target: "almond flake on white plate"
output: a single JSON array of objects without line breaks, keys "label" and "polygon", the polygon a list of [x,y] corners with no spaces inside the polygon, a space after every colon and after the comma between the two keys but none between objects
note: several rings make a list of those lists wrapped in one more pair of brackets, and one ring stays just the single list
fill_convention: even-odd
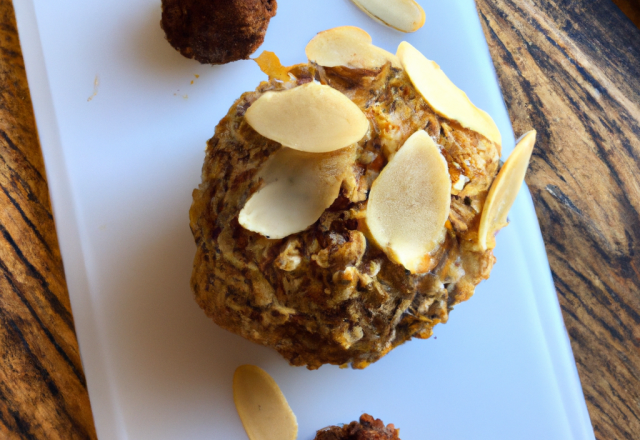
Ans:
[{"label": "almond flake on white plate", "polygon": [[415,0],[352,0],[353,3],[373,19],[385,25],[405,33],[414,32],[421,28],[424,24],[425,20],[425,14],[423,9]]},{"label": "almond flake on white plate", "polygon": [[233,379],[233,395],[236,408],[246,432],[250,440],[295,440],[297,436],[298,426],[296,417],[279,387],[270,375],[260,368],[253,365],[242,365],[236,369]]}]

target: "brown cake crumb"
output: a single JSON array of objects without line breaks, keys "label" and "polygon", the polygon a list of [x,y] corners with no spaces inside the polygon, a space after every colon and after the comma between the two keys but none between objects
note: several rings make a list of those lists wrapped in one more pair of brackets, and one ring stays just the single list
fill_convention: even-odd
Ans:
[{"label": "brown cake crumb", "polygon": [[276,14],[277,4],[276,0],[162,0],[162,16],[161,25],[170,44],[185,57],[195,59],[204,64],[223,64],[242,59],[247,59],[263,42],[270,19]]},{"label": "brown cake crumb", "polygon": [[396,429],[392,423],[385,427],[384,423],[379,419],[375,419],[371,416],[367,414],[363,414],[360,418],[359,422],[354,421],[349,424],[342,427],[332,426],[319,430],[316,435],[315,440],[400,440],[399,435],[399,429]]}]

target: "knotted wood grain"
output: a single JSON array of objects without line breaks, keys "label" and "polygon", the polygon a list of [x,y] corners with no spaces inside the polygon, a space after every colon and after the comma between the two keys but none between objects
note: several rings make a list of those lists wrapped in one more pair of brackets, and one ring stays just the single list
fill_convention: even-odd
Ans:
[{"label": "knotted wood grain", "polygon": [[539,138],[527,180],[533,195],[566,325],[568,330],[592,421],[598,439],[640,439],[640,95],[640,32],[611,1],[478,0],[478,8],[515,132],[519,134],[533,128],[537,129]]},{"label": "knotted wood grain", "polygon": [[96,438],[63,270],[50,204],[45,171],[36,130],[11,1],[0,0],[0,439],[87,439]]}]

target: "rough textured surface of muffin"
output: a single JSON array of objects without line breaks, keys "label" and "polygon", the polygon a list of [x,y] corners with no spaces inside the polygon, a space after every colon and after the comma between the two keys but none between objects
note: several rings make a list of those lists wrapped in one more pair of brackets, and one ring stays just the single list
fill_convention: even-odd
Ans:
[{"label": "rough textured surface of muffin", "polygon": [[223,64],[242,59],[246,59],[262,44],[270,20],[276,13],[277,5],[276,0],[162,0],[162,16],[161,25],[170,44],[186,57],[195,59],[204,64]]},{"label": "rough textured surface of muffin", "polygon": [[[387,64],[379,70],[370,70],[299,65],[291,72],[298,80],[284,83],[273,80],[260,84],[256,91],[243,94],[217,126],[214,137],[208,142],[201,184],[193,194],[194,201],[190,213],[191,226],[197,245],[192,284],[197,302],[218,325],[258,343],[275,348],[292,364],[315,369],[326,363],[363,368],[411,338],[429,338],[434,325],[446,321],[454,305],[469,298],[480,281],[488,277],[495,259],[491,251],[481,251],[477,243],[478,224],[486,195],[499,167],[500,147],[478,134],[437,116],[412,85],[404,71]],[[357,158],[348,177],[343,181],[340,196],[315,224],[301,232],[280,240],[271,240],[240,227],[237,215],[248,199],[262,184],[256,176],[262,165],[281,145],[258,134],[242,118],[248,107],[265,92],[294,87],[314,79],[342,92],[361,108],[370,121],[369,133],[357,144]],[[432,255],[432,268],[427,274],[413,275],[392,261],[368,239],[364,220],[368,193],[373,182],[393,154],[412,133],[425,129],[439,146],[448,164],[453,186],[445,240]]]},{"label": "rough textured surface of muffin", "polygon": [[354,421],[347,425],[341,427],[337,426],[331,426],[318,431],[314,440],[400,440],[399,435],[399,430],[395,428],[393,424],[386,425],[379,419],[375,419],[371,416],[367,414],[363,414],[360,418],[359,422]]}]

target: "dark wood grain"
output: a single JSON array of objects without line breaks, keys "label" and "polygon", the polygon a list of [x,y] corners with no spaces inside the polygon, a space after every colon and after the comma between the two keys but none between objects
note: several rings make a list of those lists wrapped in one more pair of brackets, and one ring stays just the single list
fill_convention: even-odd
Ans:
[{"label": "dark wood grain", "polygon": [[[615,0],[630,18],[626,18],[611,0],[477,0],[479,12],[516,134],[535,128],[539,132],[539,142],[527,181],[532,191],[554,278],[597,439],[640,439],[640,91],[640,31],[632,24],[640,22],[640,0]],[[0,439],[62,439],[95,438],[95,434],[51,212],[46,181],[10,0],[0,0]]]},{"label": "dark wood grain", "polygon": [[640,0],[613,0],[614,2],[631,21],[638,27],[640,27]]},{"label": "dark wood grain", "polygon": [[569,332],[593,425],[598,439],[640,439],[640,70],[640,31],[610,1],[478,0],[479,11],[515,132],[520,134],[532,128],[538,129],[539,139],[527,180],[533,195],[566,325]]},{"label": "dark wood grain", "polygon": [[87,439],[96,438],[74,327],[51,210],[45,171],[38,140],[11,1],[0,0],[0,439]]}]

